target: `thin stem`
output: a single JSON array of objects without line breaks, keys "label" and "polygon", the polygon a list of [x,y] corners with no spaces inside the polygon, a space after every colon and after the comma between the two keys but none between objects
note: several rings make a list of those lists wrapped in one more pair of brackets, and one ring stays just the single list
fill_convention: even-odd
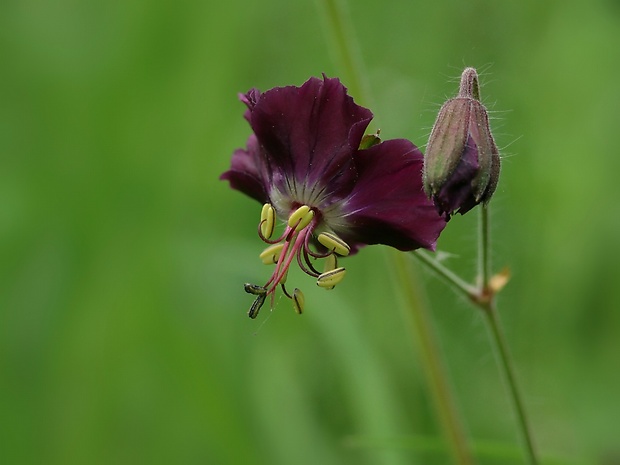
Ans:
[{"label": "thin stem", "polygon": [[480,205],[479,228],[478,266],[480,283],[482,294],[485,294],[488,288],[490,277],[491,262],[490,259],[490,235],[489,208],[487,204]]},{"label": "thin stem", "polygon": [[492,339],[495,345],[498,361],[502,371],[509,390],[510,395],[517,418],[519,428],[525,445],[527,457],[531,465],[538,465],[538,460],[534,448],[533,439],[526,412],[518,386],[513,362],[509,352],[507,343],[499,321],[496,307],[494,302],[490,302],[483,310],[492,335]]},{"label": "thin stem", "polygon": [[[426,370],[441,422],[457,463],[461,465],[474,465],[474,461],[455,407],[441,358],[428,313],[424,290],[404,254],[394,251],[390,257],[399,277],[400,283],[399,289],[403,290],[405,300],[410,311],[407,319],[410,321],[415,340],[419,341],[422,362]],[[370,97],[361,58],[351,23],[348,17],[345,0],[323,0],[319,2],[333,47],[337,54],[336,64],[342,66],[351,95],[355,95],[357,100],[370,105]]]},{"label": "thin stem", "polygon": [[331,40],[330,50],[335,52],[334,61],[341,68],[350,94],[355,96],[357,101],[365,105],[371,106],[369,87],[367,82],[363,77],[367,75],[363,71],[364,67],[352,24],[348,14],[346,2],[342,0],[320,0],[319,7],[323,14],[328,31],[328,35]]},{"label": "thin stem", "polygon": [[424,251],[419,249],[412,252],[423,264],[433,271],[457,292],[470,299],[474,299],[478,291],[475,287],[466,282],[452,271],[445,266],[435,258]]},{"label": "thin stem", "polygon": [[453,455],[459,464],[470,464],[474,463],[461,422],[456,410],[451,392],[450,387],[442,361],[439,348],[429,315],[427,302],[419,278],[412,267],[410,262],[402,252],[391,250],[390,256],[398,281],[398,287],[402,292],[408,310],[407,319],[418,343],[422,363],[424,367],[442,426],[451,446]]},{"label": "thin stem", "polygon": [[510,396],[517,419],[518,424],[525,446],[528,459],[531,465],[537,465],[538,461],[534,448],[532,435],[521,394],[518,387],[514,366],[502,328],[499,321],[495,297],[496,291],[490,286],[490,272],[491,268],[490,251],[490,238],[489,207],[484,203],[480,209],[478,262],[480,283],[479,298],[473,301],[482,309],[491,332],[499,365],[507,384]]}]

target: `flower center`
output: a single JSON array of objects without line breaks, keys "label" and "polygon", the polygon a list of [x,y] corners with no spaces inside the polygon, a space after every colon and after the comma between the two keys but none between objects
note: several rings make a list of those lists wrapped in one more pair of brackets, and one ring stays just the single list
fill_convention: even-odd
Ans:
[{"label": "flower center", "polygon": [[[290,212],[284,232],[276,240],[270,240],[275,229],[276,215],[275,209],[268,203],[263,206],[261,213],[261,218],[258,228],[258,235],[265,243],[270,244],[260,255],[261,260],[268,265],[275,265],[275,270],[264,286],[249,284],[244,285],[246,292],[257,296],[248,314],[251,318],[255,318],[267,297],[271,296],[271,307],[273,307],[276,288],[280,286],[285,296],[291,299],[294,308],[297,313],[303,313],[305,299],[302,292],[296,287],[291,294],[286,288],[285,284],[291,264],[296,260],[299,267],[305,273],[317,279],[317,286],[327,289],[331,289],[343,279],[346,271],[344,267],[338,267],[337,256],[345,256],[349,254],[351,248],[345,242],[333,233],[325,232],[319,233],[316,239],[325,249],[321,251],[311,248],[314,233],[320,221],[320,216],[315,209],[307,205],[303,205]],[[325,261],[322,273],[316,269],[314,262],[321,259]]]}]

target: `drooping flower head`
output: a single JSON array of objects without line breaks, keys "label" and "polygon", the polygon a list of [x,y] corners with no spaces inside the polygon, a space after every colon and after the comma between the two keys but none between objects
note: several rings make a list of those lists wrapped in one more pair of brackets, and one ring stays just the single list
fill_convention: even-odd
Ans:
[{"label": "drooping flower head", "polygon": [[[363,245],[384,244],[405,251],[422,247],[432,249],[445,224],[423,192],[422,181],[423,156],[416,146],[404,139],[382,141],[376,136],[363,136],[372,118],[371,111],[356,104],[337,78],[311,78],[301,86],[277,87],[263,93],[254,88],[239,98],[248,107],[244,115],[253,130],[245,149],[238,149],[233,154],[230,169],[221,175],[220,179],[229,180],[230,186],[263,203],[258,230],[259,237],[269,245],[260,256],[264,263],[275,265],[275,270],[264,286],[245,284],[246,291],[257,296],[248,316],[254,318],[268,296],[272,297],[279,286],[299,313],[303,310],[304,298],[299,288],[289,293],[285,285],[289,268],[294,261],[307,274],[315,278],[320,287],[331,289],[344,278],[345,268],[338,266],[338,258],[356,253]],[[273,239],[277,219],[284,220],[284,231]],[[320,271],[317,262],[322,259],[324,264]]]}]

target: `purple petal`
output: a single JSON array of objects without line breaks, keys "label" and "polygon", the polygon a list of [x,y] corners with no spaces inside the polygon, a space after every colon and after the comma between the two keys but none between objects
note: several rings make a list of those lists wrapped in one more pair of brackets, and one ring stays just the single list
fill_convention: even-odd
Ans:
[{"label": "purple petal", "polygon": [[342,238],[355,248],[361,244],[385,244],[401,250],[412,250],[420,247],[434,249],[437,240],[446,223],[438,214],[433,203],[424,194],[422,184],[423,155],[410,141],[403,139],[387,141],[356,154],[356,160],[359,176],[353,191],[343,206],[345,227],[334,228]]},{"label": "purple petal", "polygon": [[244,117],[249,123],[251,116],[251,112],[256,104],[261,95],[261,93],[257,88],[253,88],[245,94],[238,94],[239,100],[245,104],[248,108],[244,113]]},{"label": "purple petal", "polygon": [[299,88],[293,86],[274,88],[264,93],[255,101],[255,95],[247,95],[250,111],[250,123],[260,143],[269,157],[269,161],[274,171],[278,170],[289,185],[284,189],[310,189],[324,197],[350,190],[356,176],[352,158],[372,117],[370,110],[356,105],[338,79],[323,79],[311,78]]},{"label": "purple petal", "polygon": [[233,154],[231,162],[231,168],[220,176],[220,180],[228,180],[232,188],[240,191],[262,203],[268,202],[268,196],[267,190],[268,182],[268,176],[264,162],[264,156],[261,152],[261,149],[255,136],[251,135],[248,140],[247,145],[247,150],[237,149]]}]

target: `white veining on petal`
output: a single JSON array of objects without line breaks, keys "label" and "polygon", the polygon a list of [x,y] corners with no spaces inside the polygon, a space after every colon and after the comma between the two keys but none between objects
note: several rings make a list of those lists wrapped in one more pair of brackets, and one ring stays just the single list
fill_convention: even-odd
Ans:
[{"label": "white veining on petal", "polygon": [[[348,198],[325,205],[329,198],[324,191],[315,189],[302,191],[301,196],[296,192],[285,192],[273,184],[269,193],[270,202],[276,211],[278,218],[286,220],[295,207],[301,205],[307,205],[319,211],[322,219],[321,225],[318,225],[317,231],[328,230],[341,233],[346,231],[350,226],[350,222],[346,219],[352,212],[346,212],[346,206],[348,202]],[[318,197],[317,193],[322,193]]]}]

